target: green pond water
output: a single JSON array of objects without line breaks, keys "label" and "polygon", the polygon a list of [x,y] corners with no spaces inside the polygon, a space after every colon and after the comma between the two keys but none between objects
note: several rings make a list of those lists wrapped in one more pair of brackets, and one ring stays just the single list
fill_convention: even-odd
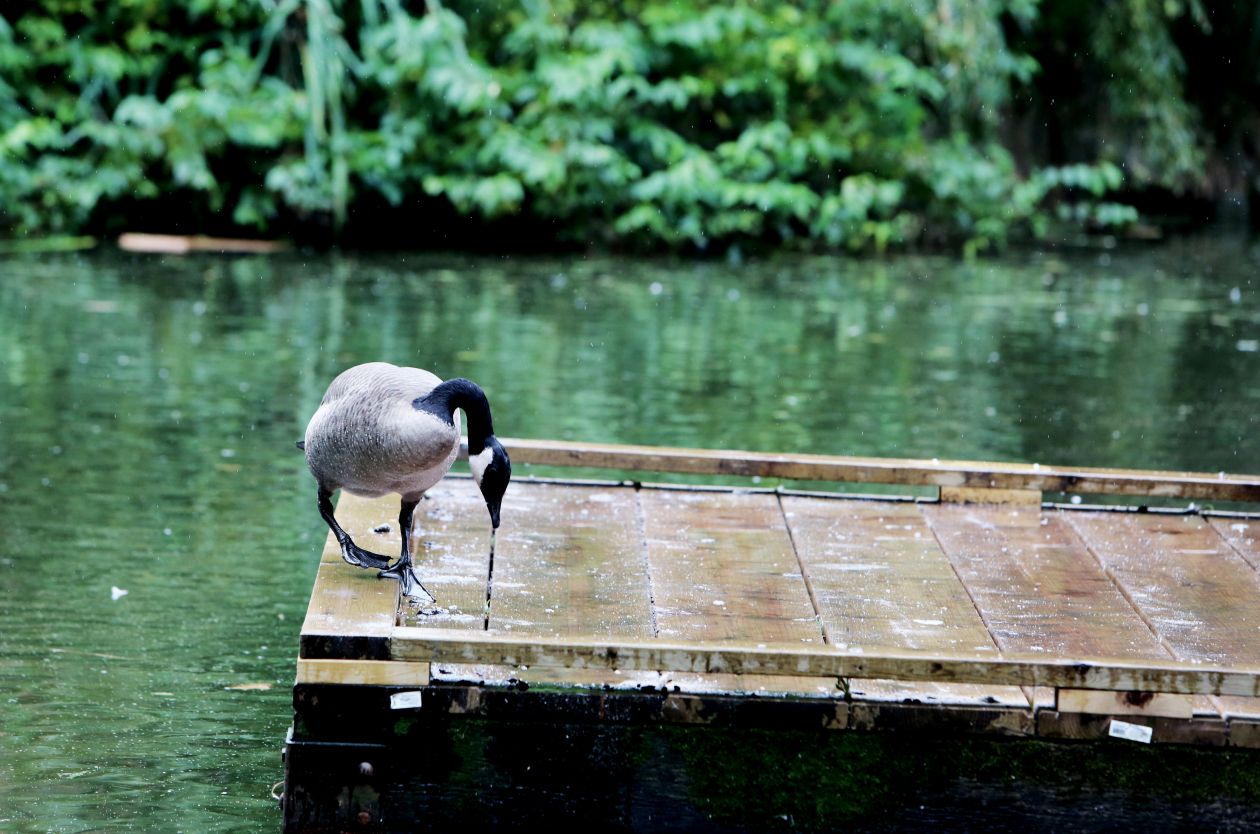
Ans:
[{"label": "green pond water", "polygon": [[1260,246],[1218,237],[1126,250],[1025,253],[969,264],[946,258],[814,259],[729,264],[575,257],[540,259],[434,256],[132,257],[115,253],[0,259],[0,832],[274,830],[280,818],[268,791],[280,779],[297,637],[325,531],[315,508],[313,483],[294,444],[330,378],[353,363],[381,359],[476,379],[490,392],[496,427],[505,436],[883,456],[996,459],[1077,465],[1260,472]]}]

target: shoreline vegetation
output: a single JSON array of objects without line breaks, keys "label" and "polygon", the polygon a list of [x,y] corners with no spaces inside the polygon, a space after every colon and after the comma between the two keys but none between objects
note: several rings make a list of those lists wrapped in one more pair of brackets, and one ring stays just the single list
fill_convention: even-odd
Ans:
[{"label": "shoreline vegetation", "polygon": [[241,240],[286,238],[301,246],[341,245],[403,249],[601,249],[716,253],[771,250],[872,252],[943,247],[972,254],[1027,240],[1067,240],[1091,233],[1143,238],[1213,220],[1260,217],[1260,8],[1249,2],[1123,0],[1106,4],[1021,0],[710,4],[695,2],[405,2],[401,0],[145,0],[34,0],[0,19],[0,252],[76,249],[132,231]]}]

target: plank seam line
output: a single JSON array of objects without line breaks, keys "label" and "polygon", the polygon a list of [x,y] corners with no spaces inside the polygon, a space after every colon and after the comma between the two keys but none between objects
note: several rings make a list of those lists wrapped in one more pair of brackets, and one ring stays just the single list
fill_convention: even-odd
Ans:
[{"label": "plank seam line", "polygon": [[[1107,566],[1100,555],[1082,532],[1071,522],[1066,522],[1067,527],[1086,551],[1094,560],[1100,569],[1143,622],[1164,651],[1174,659],[1182,662],[1186,662],[1167,641],[1137,603],[1113,570]],[[1122,516],[1122,520],[1128,519]]]},{"label": "plank seam line", "polygon": [[[994,633],[994,629],[985,613],[979,605],[971,588],[967,585],[933,523],[930,514],[924,512],[924,507],[939,507],[945,505],[939,504],[917,505],[921,518],[931,534],[939,550],[946,560],[959,583],[966,593],[983,625],[995,649],[1001,658],[1003,647]],[[1032,703],[1030,698],[1030,707]]]},{"label": "plank seam line", "polygon": [[[1142,621],[1162,648],[1176,661],[1186,662],[1160,632],[1124,586],[1114,571],[1106,565],[1101,556],[1085,536],[1069,518],[1067,514],[1062,515],[1065,526],[1087,552]],[[1228,721],[1223,704],[1216,695],[1205,695],[1220,719]],[[1125,516],[1119,516],[1122,522],[1129,519]],[[1193,719],[1193,702],[1191,707]]]},{"label": "plank seam line", "polygon": [[654,581],[651,569],[646,532],[645,512],[640,491],[635,489],[634,499],[640,543],[640,552],[647,584],[650,621],[653,639],[659,637],[659,627],[657,617],[657,607],[655,595]]},{"label": "plank seam line", "polygon": [[1210,518],[1203,518],[1206,527],[1211,530],[1228,550],[1232,551],[1237,556],[1255,572],[1260,572],[1260,564],[1253,563],[1242,550],[1235,546],[1211,521]]},{"label": "plank seam line", "polygon": [[[1094,559],[1100,569],[1143,622],[1164,651],[1174,659],[1180,662],[1186,662],[1160,632],[1122,583],[1114,570],[1107,566],[1100,555],[1082,532],[1064,514],[1063,518],[1066,527],[1090,556]],[[1223,705],[1216,696],[1208,694],[1207,698],[1221,719],[1226,719]],[[1127,521],[1127,516],[1121,519]]]},{"label": "plank seam line", "polygon": [[[964,579],[934,525],[929,513],[924,510],[928,507],[942,507],[943,503],[916,505],[920,516],[933,538],[940,552],[946,560],[960,585],[966,593],[983,625],[999,657],[1002,657],[1003,647],[994,632],[993,627],[969,586]],[[1034,722],[1034,730],[1031,736],[1038,736],[1035,726],[1036,716],[1038,709],[1033,686],[1020,686],[1019,689],[1028,703],[1027,712]]]},{"label": "plank seam line", "polygon": [[811,577],[799,550],[794,532],[783,505],[782,494],[776,492],[776,501],[796,560],[812,606],[825,644],[834,645],[820,607]]}]

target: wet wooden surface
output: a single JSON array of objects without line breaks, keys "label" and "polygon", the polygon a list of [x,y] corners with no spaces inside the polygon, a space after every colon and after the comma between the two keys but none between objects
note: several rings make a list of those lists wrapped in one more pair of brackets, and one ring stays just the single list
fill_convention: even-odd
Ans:
[{"label": "wet wooden surface", "polygon": [[[488,515],[471,479],[450,477],[433,490],[417,511],[418,573],[438,605],[399,604],[395,583],[343,563],[334,543],[325,550],[302,638],[302,658],[392,661],[425,666],[424,676],[399,666],[380,673],[326,663],[304,667],[319,680],[431,680],[451,682],[540,684],[726,694],[755,693],[846,701],[838,726],[877,725],[880,704],[936,710],[990,708],[994,732],[1065,737],[1105,736],[1108,727],[1088,715],[1115,715],[1158,726],[1157,738],[1258,745],[1256,688],[1260,667],[1260,524],[1250,518],[1058,509],[1033,505],[873,501],[749,491],[664,489],[517,481],[508,489],[492,564]],[[344,497],[337,516],[361,545],[393,557],[398,551],[397,497],[371,501]],[[890,679],[824,677],[836,668],[882,670]],[[614,652],[567,668],[555,658]],[[1164,694],[1118,692],[1135,681]],[[705,665],[719,648],[731,666]],[[426,633],[445,642],[436,650],[422,639]],[[495,662],[529,658],[530,668]],[[462,630],[468,646],[450,648]]]}]

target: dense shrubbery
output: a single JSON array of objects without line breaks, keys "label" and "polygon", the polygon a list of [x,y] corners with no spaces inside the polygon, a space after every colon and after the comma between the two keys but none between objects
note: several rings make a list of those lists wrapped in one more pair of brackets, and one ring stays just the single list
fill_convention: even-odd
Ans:
[{"label": "dense shrubbery", "polygon": [[[154,204],[175,207],[166,216],[197,227],[234,225],[272,233],[315,221],[353,230],[390,206],[397,221],[437,229],[457,218],[518,218],[561,241],[706,248],[756,240],[873,249],[917,241],[957,240],[973,247],[1004,241],[1013,232],[1041,233],[1057,218],[1076,224],[1123,224],[1136,218],[1134,210],[1106,199],[1125,177],[1171,187],[1192,186],[1204,147],[1177,85],[1181,66],[1167,63],[1134,103],[1121,94],[1111,112],[1143,137],[1144,147],[1094,148],[1072,164],[1038,165],[1013,156],[1003,125],[1030,93],[1039,65],[1028,53],[1042,20],[1035,0],[855,0],[846,3],[552,2],[406,3],[402,0],[41,0],[0,19],[0,223],[15,233],[43,233],[127,225],[112,214]],[[1123,62],[1169,55],[1167,4],[1127,0],[1115,5],[1151,24],[1151,35],[1126,42],[1123,19],[1097,37]]]}]

